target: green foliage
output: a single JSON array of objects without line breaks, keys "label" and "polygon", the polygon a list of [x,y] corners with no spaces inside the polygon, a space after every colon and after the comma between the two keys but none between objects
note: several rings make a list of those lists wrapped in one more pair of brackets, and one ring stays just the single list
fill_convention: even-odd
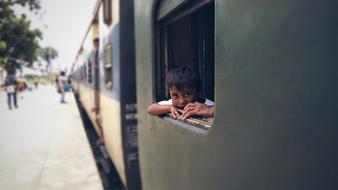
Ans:
[{"label": "green foliage", "polygon": [[58,54],[57,50],[52,47],[44,47],[46,48],[41,48],[36,51],[37,55],[38,56],[40,57],[47,62],[49,61],[47,60],[50,60],[55,59],[58,55]]},{"label": "green foliage", "polygon": [[40,0],[9,0],[11,1],[15,4],[20,4],[22,6],[27,6],[25,5],[29,6],[29,7],[31,11],[35,10],[39,10],[41,8],[40,4]]},{"label": "green foliage", "polygon": [[0,41],[0,50],[4,50],[8,47],[7,46],[6,42],[2,41]]},{"label": "green foliage", "polygon": [[7,71],[15,71],[16,68],[20,68],[20,64],[25,63],[32,64],[37,58],[35,51],[39,48],[39,44],[38,39],[42,39],[42,34],[40,30],[30,28],[30,22],[25,15],[21,15],[20,17],[16,16],[13,7],[15,5],[28,6],[31,11],[36,11],[40,9],[40,0],[0,0],[0,65],[4,66]]}]

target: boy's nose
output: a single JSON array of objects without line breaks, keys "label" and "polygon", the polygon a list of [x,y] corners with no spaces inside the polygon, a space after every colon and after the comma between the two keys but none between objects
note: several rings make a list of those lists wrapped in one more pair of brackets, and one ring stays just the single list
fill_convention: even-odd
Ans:
[{"label": "boy's nose", "polygon": [[183,106],[184,105],[186,104],[186,100],[184,98],[180,98],[179,100],[179,104]]}]

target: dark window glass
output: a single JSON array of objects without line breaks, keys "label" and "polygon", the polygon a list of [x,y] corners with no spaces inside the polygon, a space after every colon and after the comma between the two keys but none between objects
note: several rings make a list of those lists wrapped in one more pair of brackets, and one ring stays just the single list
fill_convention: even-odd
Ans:
[{"label": "dark window glass", "polygon": [[82,65],[81,68],[80,72],[81,70],[80,74],[81,76],[81,80],[84,80],[84,74],[85,76],[84,72],[85,73],[84,69],[84,65]]},{"label": "dark window glass", "polygon": [[87,67],[85,63],[84,65],[84,70],[83,68],[84,74],[84,80],[87,80]]},{"label": "dark window glass", "polygon": [[88,82],[91,83],[92,83],[92,61],[90,60],[88,60]]},{"label": "dark window glass", "polygon": [[80,67],[78,72],[79,76],[79,78],[81,81],[83,77],[82,74],[82,67]]}]

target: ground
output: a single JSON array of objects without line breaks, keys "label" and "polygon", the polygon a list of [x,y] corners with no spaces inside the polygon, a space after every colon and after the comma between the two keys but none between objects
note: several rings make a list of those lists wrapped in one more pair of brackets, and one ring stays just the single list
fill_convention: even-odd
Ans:
[{"label": "ground", "polygon": [[18,95],[18,109],[8,110],[4,91],[0,93],[0,154],[0,189],[24,189],[38,190],[65,189],[98,190],[103,188],[97,170],[82,124],[81,119],[72,94],[68,93],[66,98],[67,104],[59,104],[59,95],[52,85],[40,85],[39,89],[22,93]]}]

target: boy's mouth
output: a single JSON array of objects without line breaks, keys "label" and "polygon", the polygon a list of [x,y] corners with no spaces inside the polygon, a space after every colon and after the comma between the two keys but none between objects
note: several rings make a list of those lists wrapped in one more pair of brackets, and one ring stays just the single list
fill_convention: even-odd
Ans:
[{"label": "boy's mouth", "polygon": [[176,108],[181,109],[183,110],[186,105],[177,105]]}]

